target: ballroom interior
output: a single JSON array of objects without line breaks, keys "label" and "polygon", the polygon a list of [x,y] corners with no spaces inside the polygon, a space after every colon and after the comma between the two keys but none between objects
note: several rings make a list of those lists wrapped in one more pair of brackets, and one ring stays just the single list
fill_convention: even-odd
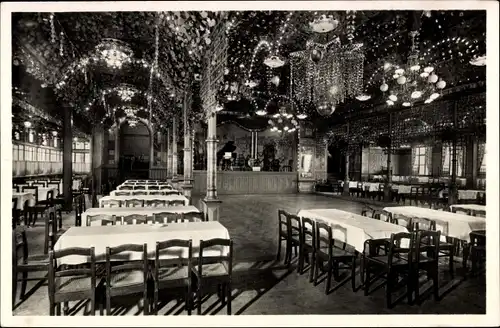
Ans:
[{"label": "ballroom interior", "polygon": [[326,11],[244,10],[220,11],[13,12],[12,17],[12,312],[13,316],[101,316],[307,314],[486,314],[486,10],[368,10]]}]

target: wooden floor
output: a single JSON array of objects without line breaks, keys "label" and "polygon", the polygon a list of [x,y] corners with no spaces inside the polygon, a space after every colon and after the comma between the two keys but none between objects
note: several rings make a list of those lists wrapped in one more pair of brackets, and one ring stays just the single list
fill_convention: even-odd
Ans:
[{"label": "wooden floor", "polygon": [[[316,195],[250,195],[248,196],[221,196],[220,222],[228,228],[230,235],[234,240],[235,262],[236,262],[233,287],[233,314],[481,314],[485,313],[485,279],[484,275],[464,281],[460,278],[451,279],[445,271],[447,265],[443,264],[440,277],[440,292],[443,298],[437,303],[431,297],[427,297],[421,306],[410,306],[403,301],[390,310],[385,307],[385,288],[381,288],[364,297],[362,290],[354,293],[348,284],[343,285],[328,295],[324,294],[324,282],[315,287],[308,282],[308,274],[298,275],[295,270],[289,270],[275,260],[277,245],[277,212],[280,208],[295,213],[300,209],[323,208],[334,208],[359,213],[363,205],[353,201]],[[29,296],[22,303],[18,300],[14,310],[14,315],[48,315],[49,307],[47,295],[47,286],[46,281],[40,284],[32,283],[28,285]],[[141,315],[142,311],[135,298],[124,298],[113,301],[113,315]],[[185,314],[183,302],[177,302],[174,295],[161,295],[162,303],[159,315],[172,314]],[[38,222],[37,226],[27,229],[31,252],[42,252],[43,228],[42,223]],[[213,292],[203,303],[203,313],[224,315],[227,311],[221,306]],[[84,305],[74,304],[73,314],[81,315],[85,313]],[[74,224],[74,216],[71,214],[64,217],[64,226],[68,227]],[[432,285],[428,284],[421,288],[426,289]],[[193,199],[193,203],[198,204],[197,199]]]}]

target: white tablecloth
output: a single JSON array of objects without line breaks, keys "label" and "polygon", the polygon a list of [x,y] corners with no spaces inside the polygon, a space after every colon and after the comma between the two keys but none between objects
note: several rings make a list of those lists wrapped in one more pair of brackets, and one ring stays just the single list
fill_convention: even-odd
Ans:
[{"label": "white tablecloth", "polygon": [[39,187],[38,190],[38,201],[46,200],[48,191],[53,190],[53,196],[54,198],[58,196],[59,192],[57,187],[46,187],[48,188]]},{"label": "white tablecloth", "polygon": [[140,191],[145,192],[149,195],[152,192],[179,192],[178,190],[170,189],[166,190],[114,190],[110,192],[110,196],[116,196],[116,194],[117,192],[122,193],[126,193],[130,195],[135,191]]},{"label": "white tablecloth", "polygon": [[171,213],[181,213],[200,212],[196,207],[192,205],[182,206],[158,207],[122,207],[108,208],[90,208],[82,213],[82,224],[85,224],[88,215],[94,216],[95,215],[114,215],[118,217],[126,216],[136,214],[143,215],[152,216],[156,213],[168,212]]},{"label": "white tablecloth", "polygon": [[484,196],[485,191],[479,190],[458,190],[458,199],[463,200],[476,200],[479,193],[481,196]]},{"label": "white tablecloth", "polygon": [[28,192],[20,192],[18,193],[16,192],[12,194],[12,198],[16,198],[17,200],[17,209],[20,210],[24,210],[24,206],[26,201],[28,201],[28,205],[30,206],[34,206],[36,202],[35,198],[34,193]]},{"label": "white tablecloth", "polygon": [[169,184],[124,184],[117,186],[116,190],[123,190],[123,188],[129,189],[131,186],[132,190],[136,190],[137,187],[143,187],[146,189],[144,190],[149,190],[150,185],[151,186],[154,186],[155,188],[159,187],[159,189],[173,189],[173,186]]},{"label": "white tablecloth", "polygon": [[399,207],[387,207],[382,209],[394,215],[400,215],[409,218],[413,217],[430,219],[431,220],[436,221],[437,230],[441,230],[442,235],[457,238],[463,240],[469,240],[469,233],[474,230],[486,230],[486,222],[485,218],[466,215],[431,209],[412,206],[403,206]]},{"label": "white tablecloth", "polygon": [[471,204],[453,204],[455,205],[450,205],[450,209],[453,213],[454,209],[456,211],[462,211],[467,213],[467,215],[474,215],[477,213],[476,212],[480,214],[485,214],[486,212],[486,207],[485,205]]},{"label": "white tablecloth", "polygon": [[158,200],[165,201],[180,200],[184,201],[185,205],[189,205],[189,201],[185,196],[181,195],[132,195],[128,196],[108,196],[102,197],[99,201],[99,206],[102,207],[104,201],[114,200],[118,200],[124,203],[126,200],[130,200],[135,199],[146,201],[147,200]]},{"label": "white tablecloth", "polygon": [[359,252],[363,252],[364,246],[364,242],[369,239],[373,239],[390,238],[392,233],[407,232],[405,227],[370,218],[356,214],[335,209],[312,209],[308,210],[300,210],[297,215],[301,217],[306,217],[317,221],[321,221],[333,227],[333,238],[346,243],[352,246]]},{"label": "white tablecloth", "polygon": [[[105,261],[105,257],[106,247],[116,247],[123,244],[147,244],[148,258],[154,258],[157,241],[164,241],[174,239],[179,239],[192,240],[193,250],[193,257],[197,257],[200,240],[207,240],[217,238],[229,239],[229,234],[227,229],[223,225],[216,221],[210,221],[208,222],[190,222],[163,224],[150,224],[106,226],[74,227],[69,228],[59,239],[54,246],[54,250],[59,250],[72,247],[89,247],[93,246],[95,249],[96,261]],[[209,256],[215,256],[226,255],[228,251],[228,247],[215,247],[208,250],[204,250],[204,255]],[[160,254],[160,258],[188,257],[187,252],[180,252],[180,249],[172,249],[167,253]],[[69,264],[79,264],[87,260],[80,256],[69,256],[62,259],[60,263]],[[121,255],[126,256],[120,260],[140,260],[142,255],[136,251],[131,253],[122,253]]]},{"label": "white tablecloth", "polygon": [[398,194],[410,194],[411,192],[411,185],[392,185],[392,189],[398,191]]}]

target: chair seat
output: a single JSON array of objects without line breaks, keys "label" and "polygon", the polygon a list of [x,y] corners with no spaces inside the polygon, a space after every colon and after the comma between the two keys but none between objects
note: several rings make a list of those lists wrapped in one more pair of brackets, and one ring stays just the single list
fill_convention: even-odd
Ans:
[{"label": "chair seat", "polygon": [[27,257],[26,263],[21,259],[19,259],[17,267],[18,267],[19,271],[23,271],[48,269],[49,262],[49,258],[48,254],[34,254],[36,255],[31,255]]},{"label": "chair seat", "polygon": [[[88,292],[91,288],[91,277],[84,276],[80,277],[64,277],[56,278],[56,292],[61,292],[65,293],[74,292]],[[96,279],[96,286],[98,282]]]},{"label": "chair seat", "polygon": [[[344,250],[336,247],[332,247],[332,257],[351,257],[354,255],[347,250]],[[317,250],[318,255],[326,260],[328,260],[328,256],[329,248],[328,246],[324,246]]]},{"label": "chair seat", "polygon": [[[373,262],[379,262],[383,264],[387,265],[388,263],[389,256],[385,255],[380,255],[382,256],[371,256],[366,258]],[[403,258],[393,258],[392,265],[406,265],[409,263],[407,259]]]},{"label": "chair seat", "polygon": [[111,284],[111,288],[133,286],[144,283],[144,275],[143,271],[139,270],[135,270],[131,271],[112,273],[110,278]]},{"label": "chair seat", "polygon": [[[202,266],[202,271],[203,277],[217,277],[224,276],[228,275],[228,272],[225,266],[221,263],[215,263],[213,264],[206,264]],[[198,271],[198,267],[193,267],[193,272],[198,278],[200,275]]]},{"label": "chair seat", "polygon": [[164,267],[158,270],[158,279],[160,282],[163,281],[170,281],[172,280],[187,279],[189,276],[188,266],[181,266],[179,267]]}]

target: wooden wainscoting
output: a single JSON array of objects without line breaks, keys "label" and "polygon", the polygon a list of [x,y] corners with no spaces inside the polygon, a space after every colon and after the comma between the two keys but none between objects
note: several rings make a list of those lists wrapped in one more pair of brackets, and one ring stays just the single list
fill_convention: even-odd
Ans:
[{"label": "wooden wainscoting", "polygon": [[[297,172],[262,172],[240,171],[219,171],[217,174],[217,193],[221,195],[240,194],[289,194],[297,192]],[[207,171],[194,171],[194,179],[193,194],[205,194],[207,186]]]}]

